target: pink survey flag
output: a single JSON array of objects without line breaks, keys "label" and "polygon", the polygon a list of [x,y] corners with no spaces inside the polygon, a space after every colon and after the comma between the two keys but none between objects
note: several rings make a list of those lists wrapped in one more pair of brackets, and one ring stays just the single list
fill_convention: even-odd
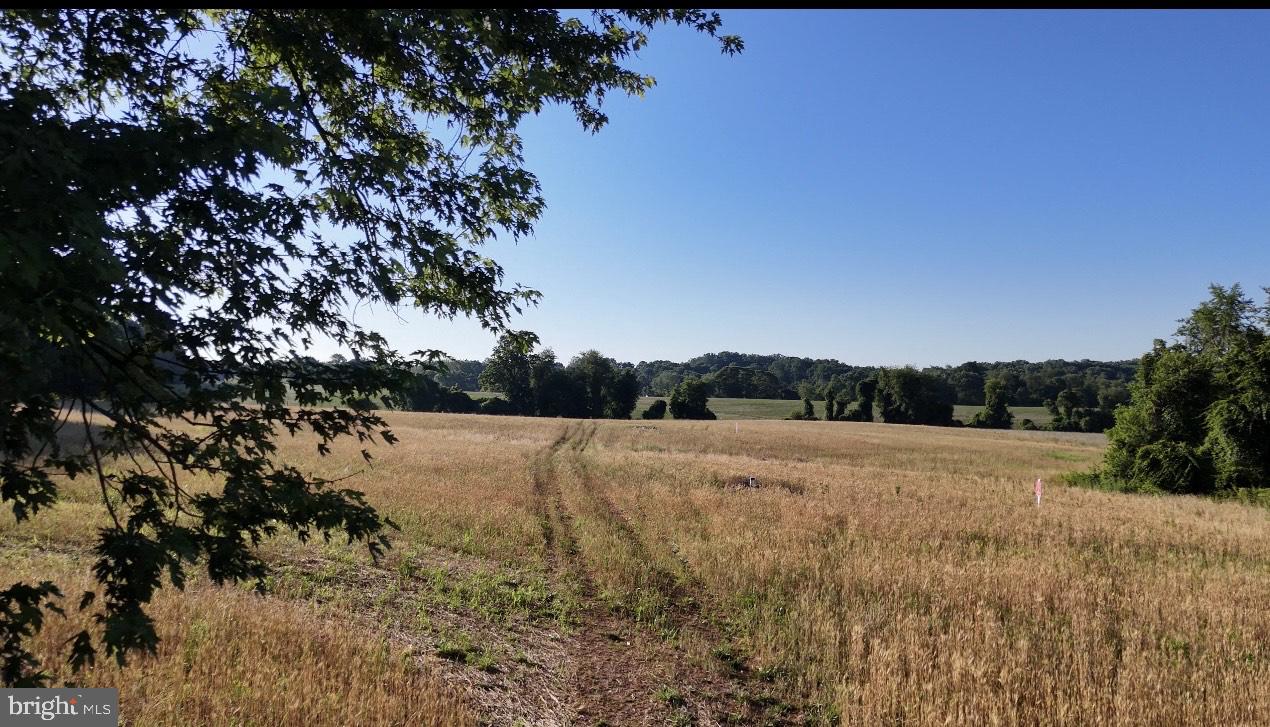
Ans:
[{"label": "pink survey flag", "polygon": [[1036,505],[1039,506],[1041,502],[1041,498],[1044,486],[1041,478],[1037,478],[1034,485],[1034,492],[1036,500]]}]

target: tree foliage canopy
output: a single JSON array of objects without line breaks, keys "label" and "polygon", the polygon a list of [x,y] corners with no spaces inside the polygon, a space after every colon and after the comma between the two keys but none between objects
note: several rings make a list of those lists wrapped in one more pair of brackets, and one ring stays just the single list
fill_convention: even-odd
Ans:
[{"label": "tree foliage canopy", "polygon": [[728,365],[704,377],[705,381],[711,385],[714,396],[732,398],[749,398],[772,399],[789,398],[788,393],[774,373],[769,371],[733,365]]},{"label": "tree foliage canopy", "polygon": [[985,384],[985,408],[974,415],[968,423],[970,427],[1005,429],[1011,428],[1014,416],[1008,409],[1009,404],[1005,388],[999,378],[991,378]]},{"label": "tree foliage canopy", "polygon": [[501,336],[479,376],[479,383],[483,391],[500,392],[504,394],[512,412],[519,414],[533,414],[536,407],[533,398],[532,375],[535,362],[532,352],[538,338],[529,332],[508,332]]},{"label": "tree foliage canopy", "polygon": [[669,399],[669,410],[673,419],[684,419],[711,420],[716,419],[716,415],[708,408],[708,399],[711,392],[709,384],[697,378],[690,378],[684,380],[677,385],[672,392]]},{"label": "tree foliage canopy", "polygon": [[[382,549],[385,522],[359,495],[275,460],[275,434],[311,430],[323,453],[336,436],[393,440],[382,419],[364,406],[372,396],[402,387],[409,362],[350,316],[354,304],[411,305],[440,316],[468,315],[497,331],[538,293],[503,283],[503,270],[478,249],[493,237],[529,234],[544,205],[535,176],[523,166],[517,123],[550,103],[568,106],[588,132],[605,125],[602,102],[609,92],[642,94],[654,81],[625,65],[655,26],[672,22],[715,36],[720,18],[702,11],[597,11],[584,21],[541,10],[10,10],[0,13],[0,136],[7,151],[0,170],[0,381],[0,496],[20,521],[36,515],[59,498],[55,475],[97,477],[111,518],[97,539],[95,572],[103,593],[84,593],[80,607],[95,610],[105,651],[121,662],[134,650],[153,651],[158,637],[144,607],[166,578],[179,588],[196,562],[217,582],[263,578],[267,568],[253,547],[282,528],[306,538],[339,533]],[[0,593],[4,683],[35,686],[44,678],[20,643],[58,603],[55,584],[16,584]],[[350,362],[321,363],[299,356],[321,335],[353,355]],[[191,492],[182,487],[182,473],[209,473],[225,483],[217,492]],[[88,447],[77,452],[58,445],[57,431],[72,421],[83,427]],[[95,659],[94,637],[85,631],[73,639],[72,663],[79,667]],[[740,50],[739,38],[718,36],[725,53]],[[51,377],[49,360],[79,376]]]},{"label": "tree foliage canopy", "polygon": [[1116,410],[1114,426],[1107,432],[1109,445],[1105,461],[1105,475],[1138,488],[1177,492],[1207,493],[1242,488],[1270,488],[1270,288],[1266,305],[1258,305],[1237,284],[1229,288],[1211,286],[1209,298],[1180,323],[1175,344],[1156,339],[1151,351],[1143,356],[1131,387],[1132,401]]},{"label": "tree foliage canopy", "polygon": [[846,413],[846,419],[853,421],[873,422],[874,404],[878,385],[876,378],[868,378],[857,383],[855,389],[856,401]]},{"label": "tree foliage canopy", "polygon": [[[841,391],[852,392],[859,382],[878,375],[879,367],[850,365],[835,359],[815,359],[797,356],[748,354],[725,351],[698,356],[683,362],[661,360],[640,362],[634,366],[644,394],[664,396],[682,379],[694,375],[706,379],[715,385],[715,396],[798,399],[798,384],[807,383],[819,388],[838,380]],[[957,404],[984,405],[984,384],[988,378],[999,378],[1013,406],[1039,406],[1069,389],[1079,393],[1084,407],[1099,406],[1099,397],[1123,398],[1137,366],[1133,361],[1050,360],[1039,362],[1016,361],[990,363],[971,361],[956,366],[926,367],[921,371],[940,378],[954,390]],[[758,378],[762,374],[770,374],[774,379]]]},{"label": "tree foliage canopy", "polygon": [[946,426],[952,424],[954,393],[948,384],[933,374],[919,371],[911,367],[882,369],[879,375],[876,393],[883,422],[890,423],[935,425]]},{"label": "tree foliage canopy", "polygon": [[588,350],[573,358],[567,366],[560,366],[552,350],[533,352],[537,337],[526,332],[503,334],[480,375],[480,381],[484,390],[504,393],[505,399],[488,398],[482,408],[482,413],[556,417],[629,419],[638,401],[638,382],[633,371],[594,350]]}]

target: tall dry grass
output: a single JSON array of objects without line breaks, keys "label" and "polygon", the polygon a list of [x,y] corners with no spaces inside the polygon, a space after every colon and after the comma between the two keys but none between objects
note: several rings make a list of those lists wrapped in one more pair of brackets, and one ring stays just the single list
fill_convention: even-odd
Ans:
[{"label": "tall dry grass", "polygon": [[[673,543],[706,585],[714,601],[739,624],[757,661],[792,674],[800,690],[826,700],[849,723],[1161,724],[1258,724],[1270,717],[1270,521],[1265,510],[1188,498],[1143,498],[1064,488],[1053,483],[1058,472],[1096,460],[1101,449],[1097,439],[864,425],[753,423],[738,434],[728,425],[675,425],[652,431],[612,426],[595,456],[609,471],[599,480],[626,511],[638,514],[651,542]],[[753,475],[768,486],[755,490],[720,487],[731,477]],[[1038,475],[1052,482],[1040,509],[1031,502],[1031,483]]]},{"label": "tall dry grass", "polygon": [[[197,583],[185,592],[163,591],[149,609],[162,639],[156,657],[133,658],[124,668],[107,659],[76,675],[57,658],[65,653],[65,641],[80,629],[91,627],[86,616],[68,607],[68,619],[52,617],[34,642],[35,651],[44,656],[55,686],[70,681],[84,687],[119,688],[121,725],[463,725],[476,723],[462,696],[418,663],[411,650],[328,609],[307,604],[259,597],[241,588],[219,588]],[[0,563],[0,580],[55,580],[72,598],[92,585],[81,561],[70,556],[27,548],[7,548]]]},{"label": "tall dry grass", "polygon": [[[662,422],[601,422],[592,436],[577,426],[561,445],[561,420],[397,414],[390,417],[401,444],[377,449],[368,468],[351,445],[321,459],[305,438],[286,440],[283,457],[326,475],[343,477],[403,526],[396,551],[452,552],[503,569],[553,575],[550,549],[542,534],[544,476],[564,509],[577,562],[597,599],[630,621],[672,640],[686,608],[714,626],[722,648],[747,656],[747,664],[808,716],[854,724],[1266,724],[1270,720],[1270,513],[1263,509],[1186,497],[1153,498],[1062,487],[1056,475],[1095,464],[1104,445],[1099,437],[822,422]],[[142,723],[179,721],[173,697],[194,682],[201,711],[227,699],[238,712],[199,712],[211,719],[284,723],[299,713],[265,695],[298,689],[326,700],[351,724],[366,714],[347,711],[353,694],[370,694],[379,715],[431,714],[443,722],[464,714],[421,656],[401,657],[404,645],[295,598],[256,599],[237,590],[198,588],[185,595],[166,593],[156,608],[166,641],[159,659],[114,675]],[[97,507],[87,491],[34,522],[17,528],[6,515],[0,533],[10,554],[0,566],[3,579],[49,567],[28,545],[78,547],[90,538]],[[185,651],[196,621],[219,636],[191,655]],[[293,558],[313,548],[284,539],[270,546],[277,557]],[[1049,482],[1043,505],[1033,506],[1030,484],[1038,475]],[[81,579],[83,561],[72,559],[58,574]],[[240,689],[258,682],[285,687],[254,689],[238,700]]]}]

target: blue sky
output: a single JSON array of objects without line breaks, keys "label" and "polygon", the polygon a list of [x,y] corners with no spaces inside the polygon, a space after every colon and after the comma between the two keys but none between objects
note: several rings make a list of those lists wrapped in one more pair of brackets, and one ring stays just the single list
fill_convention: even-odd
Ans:
[{"label": "blue sky", "polygon": [[[1256,293],[1270,278],[1270,13],[1198,12],[895,12],[727,11],[724,31],[743,35],[747,48],[741,56],[722,57],[713,41],[685,30],[660,30],[632,66],[657,78],[658,86],[642,99],[611,99],[609,127],[589,136],[563,110],[551,110],[523,124],[527,164],[539,176],[549,207],[532,238],[488,247],[513,281],[538,288],[545,298],[514,324],[536,332],[564,358],[591,347],[623,361],[684,358],[719,350],[829,357],[856,364],[947,364],[970,360],[1137,357],[1206,295],[1207,284],[1241,282]],[[399,349],[438,348],[462,358],[485,358],[495,338],[471,321],[441,322],[405,308],[397,315],[362,309],[357,319],[383,332]]]}]

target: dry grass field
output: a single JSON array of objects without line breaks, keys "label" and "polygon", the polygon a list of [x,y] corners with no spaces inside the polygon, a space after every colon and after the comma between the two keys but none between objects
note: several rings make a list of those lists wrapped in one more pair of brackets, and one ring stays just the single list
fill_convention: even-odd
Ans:
[{"label": "dry grass field", "polygon": [[[1134,724],[1270,724],[1270,511],[1233,503],[1126,495],[1063,487],[1058,474],[1092,466],[1102,454],[1102,436],[815,422],[574,421],[466,415],[389,414],[400,444],[376,449],[368,467],[350,444],[321,459],[309,439],[286,440],[284,457],[324,475],[343,475],[401,526],[390,555],[376,565],[355,548],[280,538],[265,545],[275,570],[264,596],[196,581],[183,593],[166,589],[153,609],[164,639],[158,657],[87,673],[88,686],[119,686],[127,724],[759,724],[763,723],[1085,725]],[[86,587],[92,529],[102,516],[90,482],[74,482],[58,509],[18,528],[8,514],[0,523],[0,579],[55,577],[69,594]],[[38,644],[48,654],[77,624],[56,619]],[[1031,484],[1038,475],[1049,483],[1041,508],[1032,503]]]}]

